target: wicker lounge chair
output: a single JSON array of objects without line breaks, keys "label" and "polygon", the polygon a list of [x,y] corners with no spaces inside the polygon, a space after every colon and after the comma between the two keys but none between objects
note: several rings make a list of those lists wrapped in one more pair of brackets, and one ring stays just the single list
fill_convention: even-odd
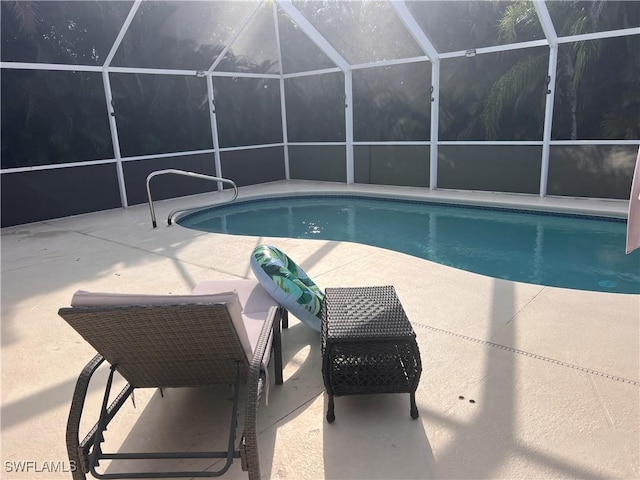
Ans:
[{"label": "wicker lounge chair", "polygon": [[[68,453],[71,464],[77,466],[73,475],[74,480],[84,479],[87,472],[99,478],[126,478],[220,476],[226,472],[235,458],[241,458],[243,470],[248,470],[250,479],[261,478],[257,442],[257,407],[268,378],[265,370],[273,350],[275,384],[282,384],[281,323],[286,327],[286,312],[253,280],[203,282],[189,295],[129,295],[76,292],[70,308],[61,308],[58,313],[99,352],[86,366],[77,382],[71,405],[66,435]],[[169,388],[206,386],[234,385],[234,398],[228,449],[222,452],[104,453],[102,449],[106,427],[135,388]],[[96,472],[100,459],[117,460],[154,459],[159,458],[226,458],[224,466],[217,471],[105,473]],[[90,378],[105,359],[111,366],[99,419],[82,441],[79,436],[80,421]],[[128,383],[112,403],[108,405],[113,375],[116,370]],[[237,418],[241,392],[246,392],[245,405],[244,431],[236,447]]]}]

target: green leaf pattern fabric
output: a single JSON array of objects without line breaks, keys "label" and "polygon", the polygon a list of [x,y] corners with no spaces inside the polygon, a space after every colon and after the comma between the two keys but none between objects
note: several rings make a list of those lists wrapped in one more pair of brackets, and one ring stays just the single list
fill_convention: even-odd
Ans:
[{"label": "green leaf pattern fabric", "polygon": [[297,303],[313,314],[320,318],[321,312],[321,307],[324,294],[319,288],[296,263],[285,254],[275,247],[266,245],[260,245],[254,249],[253,255],[260,266],[265,272],[276,284],[280,289],[296,298]]}]

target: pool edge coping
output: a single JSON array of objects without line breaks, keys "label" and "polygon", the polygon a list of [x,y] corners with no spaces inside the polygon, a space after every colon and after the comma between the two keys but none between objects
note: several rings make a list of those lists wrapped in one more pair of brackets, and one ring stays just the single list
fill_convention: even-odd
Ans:
[{"label": "pool edge coping", "polygon": [[[176,214],[173,222],[178,224],[187,217],[202,211],[220,207],[225,207],[262,200],[272,200],[305,197],[337,197],[390,200],[432,204],[437,206],[464,207],[476,209],[498,210],[519,213],[539,214],[562,217],[564,216],[625,223],[627,219],[627,212],[601,208],[587,209],[574,206],[554,204],[519,202],[510,202],[503,199],[471,198],[462,198],[450,195],[450,193],[461,193],[465,195],[511,195],[515,198],[526,200],[538,199],[544,202],[544,198],[520,194],[466,191],[462,192],[441,190],[435,195],[430,191],[425,192],[421,195],[400,190],[399,192],[385,192],[343,187],[339,189],[306,188],[302,191],[278,191],[255,193],[249,193],[238,197],[234,202],[219,201]],[[569,201],[588,202],[592,200],[622,204],[624,200],[579,199],[559,197],[552,197],[551,201]],[[401,189],[412,187],[394,187]],[[275,185],[282,184],[274,181]]]}]

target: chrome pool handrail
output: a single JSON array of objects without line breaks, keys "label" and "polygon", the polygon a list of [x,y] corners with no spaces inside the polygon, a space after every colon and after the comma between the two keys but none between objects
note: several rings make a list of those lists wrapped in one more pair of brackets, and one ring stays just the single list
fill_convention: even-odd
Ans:
[{"label": "chrome pool handrail", "polygon": [[[221,203],[229,203],[234,201],[238,195],[238,189],[236,185],[232,180],[214,176],[193,172],[176,169],[165,169],[163,170],[158,170],[151,173],[147,176],[146,183],[147,193],[153,228],[157,227],[156,217],[151,194],[150,182],[153,177],[164,174],[174,174],[192,177],[224,183],[231,185],[234,189],[234,193],[232,198],[226,202]],[[205,206],[191,208],[174,210],[169,215],[167,219],[168,226],[172,224],[172,218],[176,213],[181,212],[198,209],[205,208]]]}]

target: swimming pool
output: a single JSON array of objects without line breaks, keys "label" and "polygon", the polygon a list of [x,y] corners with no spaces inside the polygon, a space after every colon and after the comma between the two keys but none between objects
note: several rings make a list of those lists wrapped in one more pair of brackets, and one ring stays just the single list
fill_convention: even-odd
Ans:
[{"label": "swimming pool", "polygon": [[297,196],[245,201],[213,208],[189,214],[177,220],[180,225],[202,231],[242,235],[297,238],[309,238],[356,242],[394,250],[453,267],[498,278],[528,283],[584,290],[640,294],[640,249],[625,256],[626,220],[572,215],[541,213],[379,198],[348,196]]}]

